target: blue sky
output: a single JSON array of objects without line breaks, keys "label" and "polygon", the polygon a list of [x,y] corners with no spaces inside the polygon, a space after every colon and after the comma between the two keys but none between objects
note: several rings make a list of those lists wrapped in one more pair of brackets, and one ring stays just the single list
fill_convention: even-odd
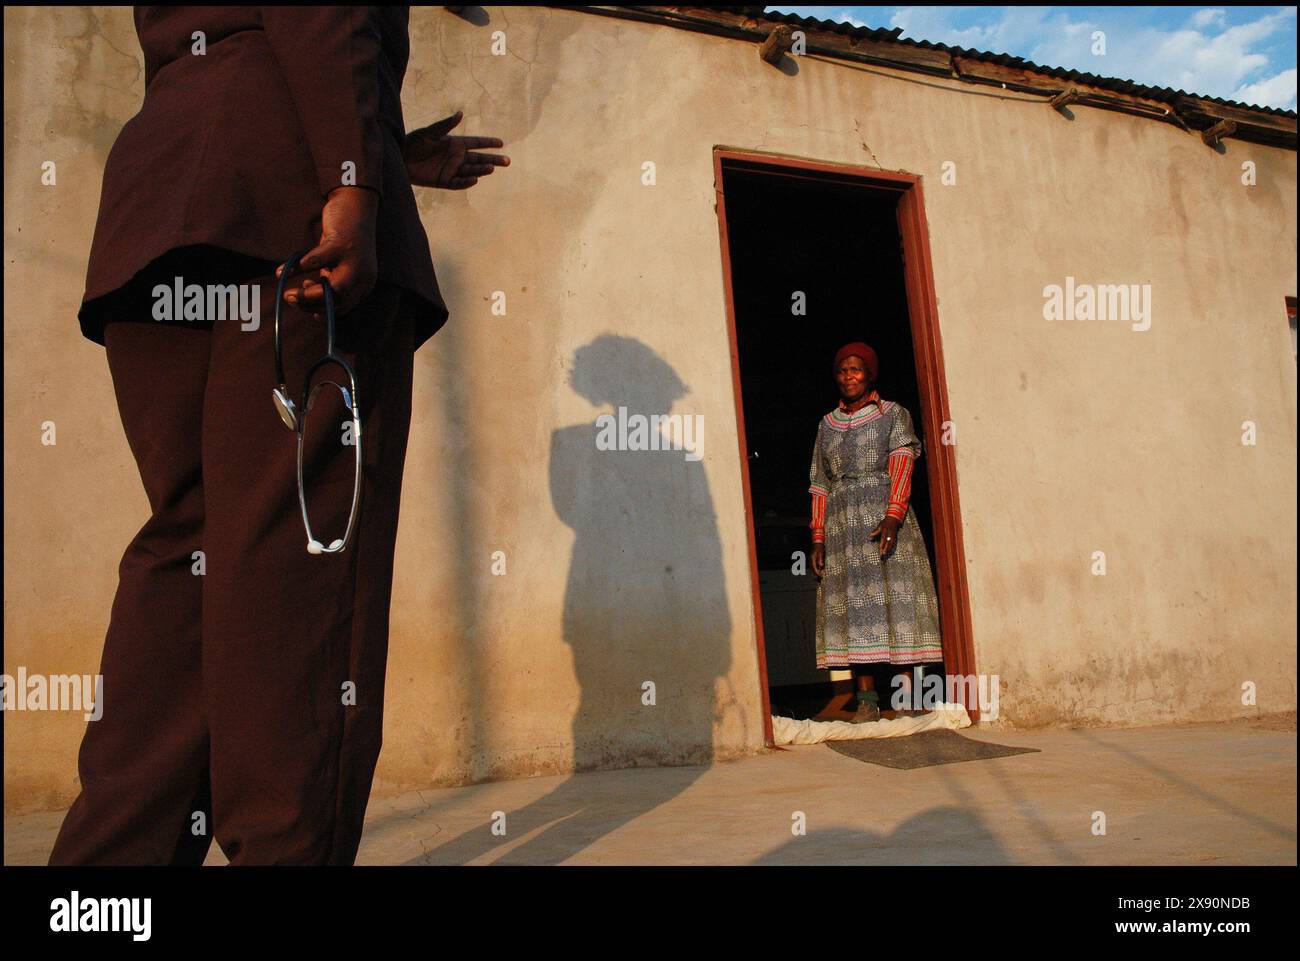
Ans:
[{"label": "blue sky", "polygon": [[[1014,55],[1039,63],[1258,105],[1296,110],[1297,76],[1297,20],[1295,7],[954,7],[948,6],[872,7],[842,6],[770,6],[765,9],[880,28],[904,27],[903,37]],[[1106,55],[1092,54],[1092,34],[1099,29],[1105,33]]]}]

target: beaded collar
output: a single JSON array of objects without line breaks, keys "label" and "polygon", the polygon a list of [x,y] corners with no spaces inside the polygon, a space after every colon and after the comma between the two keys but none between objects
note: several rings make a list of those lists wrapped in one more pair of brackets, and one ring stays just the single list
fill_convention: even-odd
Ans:
[{"label": "beaded collar", "polygon": [[895,406],[893,401],[883,401],[874,388],[867,396],[868,403],[860,409],[851,412],[846,410],[842,399],[835,409],[825,416],[826,423],[832,430],[843,431],[855,428],[878,419]]}]

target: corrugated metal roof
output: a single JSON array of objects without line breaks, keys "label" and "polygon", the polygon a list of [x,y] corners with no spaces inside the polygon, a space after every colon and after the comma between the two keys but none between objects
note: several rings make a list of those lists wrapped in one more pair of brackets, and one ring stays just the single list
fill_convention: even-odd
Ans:
[{"label": "corrugated metal roof", "polygon": [[964,58],[1032,71],[1053,78],[1078,82],[1104,89],[1173,104],[1179,98],[1194,98],[1234,108],[1289,118],[1297,117],[1297,111],[1261,106],[1188,92],[1168,87],[1153,87],[1122,79],[1101,76],[1075,70],[1038,64],[1020,57],[901,37],[902,28],[880,28],[856,27],[851,24],[771,11],[765,13],[761,7],[748,6],[722,8],[742,15],[771,22],[820,30],[846,36],[852,39],[896,43],[921,49],[934,50]]}]

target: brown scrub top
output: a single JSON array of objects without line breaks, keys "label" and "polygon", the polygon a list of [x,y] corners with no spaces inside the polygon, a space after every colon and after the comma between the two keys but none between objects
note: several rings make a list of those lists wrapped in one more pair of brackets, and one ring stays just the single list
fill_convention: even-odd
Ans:
[{"label": "brown scrub top", "polygon": [[[145,95],[141,110],[122,128],[107,160],[79,321],[83,335],[102,345],[104,323],[159,257],[182,248],[216,248],[220,256],[241,255],[274,265],[320,242],[320,210],[329,191],[344,184],[344,161],[355,163],[355,184],[381,193],[377,225],[378,280],[400,286],[415,317],[417,348],[445,324],[449,313],[441,296],[402,153],[405,131],[399,95],[409,54],[407,6],[350,7],[203,6],[199,7],[134,7],[135,24],[145,61]],[[198,54],[196,32],[202,33],[205,51]]]}]

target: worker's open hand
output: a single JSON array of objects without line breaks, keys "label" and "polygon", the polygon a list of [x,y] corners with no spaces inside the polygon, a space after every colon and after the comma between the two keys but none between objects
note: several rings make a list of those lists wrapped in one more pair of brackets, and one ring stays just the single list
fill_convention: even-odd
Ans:
[{"label": "worker's open hand", "polygon": [[815,543],[812,552],[812,566],[814,574],[819,578],[823,577],[824,571],[824,543]]},{"label": "worker's open hand", "polygon": [[497,166],[509,166],[509,156],[477,152],[484,148],[499,148],[503,146],[502,139],[490,137],[451,135],[447,132],[461,121],[464,112],[458,110],[455,114],[407,134],[403,152],[410,181],[415,186],[450,189],[466,189],[477,183],[479,177],[490,175]]},{"label": "worker's open hand", "polygon": [[[378,274],[375,234],[379,197],[375,191],[361,187],[338,187],[330,193],[322,210],[322,235],[319,243],[302,258],[293,276],[302,276],[292,286],[286,285],[284,300],[291,305],[316,313],[324,310],[324,292],[318,278],[325,277],[333,288],[336,314],[343,315],[356,306],[374,287]],[[279,277],[282,267],[275,273]]]},{"label": "worker's open hand", "polygon": [[880,555],[884,557],[893,550],[897,542],[897,533],[901,525],[901,521],[894,517],[886,515],[882,520],[869,534],[870,539],[880,539]]}]

